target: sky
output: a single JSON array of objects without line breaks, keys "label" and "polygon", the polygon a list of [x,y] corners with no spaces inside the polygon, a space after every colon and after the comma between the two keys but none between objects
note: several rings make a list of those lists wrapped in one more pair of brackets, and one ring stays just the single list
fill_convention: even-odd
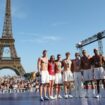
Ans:
[{"label": "sky", "polygon": [[[21,62],[26,72],[27,72],[37,71],[37,59],[42,56],[42,51],[47,48],[48,53],[48,57],[53,54],[56,58],[57,53],[62,55],[62,59],[64,59],[65,55],[65,53],[69,51],[71,54],[71,59],[75,58],[74,57],[74,53],[78,51],[75,46],[80,41],[92,36],[97,33],[101,31],[105,30],[105,0],[11,0],[12,20],[12,24],[13,36],[15,40],[15,46],[18,56],[21,57]],[[3,25],[4,23],[5,3],[6,0],[0,0],[0,36],[2,36]],[[85,48],[90,55],[93,55],[93,48],[97,48],[98,47],[97,42],[90,45],[85,47]],[[13,71],[9,70],[2,70],[1,69],[0,74],[10,74],[14,73]],[[105,39],[103,39],[104,52],[105,54]]]}]

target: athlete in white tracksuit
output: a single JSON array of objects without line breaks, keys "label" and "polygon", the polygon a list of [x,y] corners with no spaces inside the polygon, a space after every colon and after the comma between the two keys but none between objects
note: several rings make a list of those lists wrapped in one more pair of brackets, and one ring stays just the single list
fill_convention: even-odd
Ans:
[{"label": "athlete in white tracksuit", "polygon": [[75,97],[80,97],[81,95],[81,88],[82,78],[80,66],[81,62],[79,53],[75,53],[75,59],[72,60],[72,68],[74,75],[74,79],[75,83],[74,81],[75,87]]}]

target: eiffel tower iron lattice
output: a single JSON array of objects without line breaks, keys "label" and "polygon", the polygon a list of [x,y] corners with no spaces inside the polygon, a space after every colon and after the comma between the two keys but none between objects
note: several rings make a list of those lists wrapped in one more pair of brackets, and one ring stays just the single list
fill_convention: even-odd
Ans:
[{"label": "eiffel tower iron lattice", "polygon": [[[11,0],[6,0],[6,7],[5,16],[3,30],[2,37],[0,39],[0,70],[3,69],[10,69],[14,71],[17,75],[23,75],[25,74],[25,70],[23,68],[21,64],[21,60],[20,59],[17,55],[14,43],[15,41],[14,37],[13,39],[12,27],[12,23],[11,18],[12,20],[11,15]],[[4,55],[3,57],[3,53],[5,56],[5,49],[8,50],[7,53],[10,53],[10,56],[5,57]],[[7,48],[9,49],[6,49]]]}]

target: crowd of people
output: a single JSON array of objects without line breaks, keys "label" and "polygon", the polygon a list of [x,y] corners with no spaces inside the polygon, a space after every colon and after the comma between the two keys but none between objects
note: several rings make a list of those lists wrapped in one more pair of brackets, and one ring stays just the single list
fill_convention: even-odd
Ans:
[{"label": "crowd of people", "polygon": [[10,93],[17,93],[29,91],[29,92],[33,92],[38,91],[37,88],[39,88],[39,84],[38,80],[34,79],[36,80],[28,80],[22,76],[23,77],[19,76],[3,76],[5,77],[0,77],[0,92],[1,94]]},{"label": "crowd of people", "polygon": [[[92,56],[91,56],[84,50],[82,51],[82,55],[81,57],[79,53],[75,53],[75,58],[73,59],[70,58],[70,53],[68,52],[64,55],[66,56],[65,59],[62,59],[60,54],[58,54],[56,60],[53,54],[52,56],[51,54],[50,59],[48,59],[47,54],[47,50],[44,50],[41,57],[38,59],[37,68],[38,66],[38,71],[40,74],[40,100],[42,101],[52,99],[63,98],[61,92],[61,86],[65,87],[64,88],[64,98],[81,97],[80,94],[81,86],[81,80],[85,85],[86,93],[85,97],[88,97],[88,86],[90,83],[93,89],[94,87],[94,80],[96,84],[96,87],[95,87],[97,91],[94,95],[93,97],[97,97],[96,98],[100,97],[100,85],[99,87],[100,81],[101,81],[105,90],[105,72],[104,68],[105,62],[105,57],[99,53],[98,49],[94,49],[93,51],[94,55]],[[72,83],[74,83],[75,89],[75,93],[74,97],[71,93],[72,85]],[[77,96],[77,92],[79,95],[80,96]]]}]

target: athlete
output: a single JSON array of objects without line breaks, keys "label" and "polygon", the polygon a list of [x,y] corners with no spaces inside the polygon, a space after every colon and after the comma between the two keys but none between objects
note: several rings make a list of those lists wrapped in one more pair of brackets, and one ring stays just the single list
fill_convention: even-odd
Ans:
[{"label": "athlete", "polygon": [[81,94],[81,86],[82,78],[81,69],[81,65],[80,54],[79,53],[75,53],[75,59],[72,60],[72,70],[74,74],[75,86],[75,97],[82,97],[80,96]]},{"label": "athlete", "polygon": [[66,98],[70,97],[70,98],[74,97],[71,95],[71,82],[73,82],[74,81],[73,76],[73,72],[72,74],[71,68],[72,62],[70,58],[70,53],[68,52],[64,55],[66,55],[66,57],[62,62],[64,68],[63,75],[64,89],[65,93],[64,97]]},{"label": "athlete", "polygon": [[55,59],[54,55],[51,55],[50,59],[48,63],[48,67],[49,75],[49,97],[50,99],[54,99],[53,94],[53,90],[55,79]]},{"label": "athlete", "polygon": [[103,84],[105,90],[105,71],[103,67],[103,66],[105,63],[105,57],[99,54],[99,51],[96,49],[94,49],[94,56],[92,58],[92,62],[94,69],[94,79],[96,80],[97,84],[97,95],[94,97],[99,98],[100,97],[99,92],[100,94],[100,88],[99,83],[100,85],[100,80],[102,80],[102,84]]},{"label": "athlete", "polygon": [[[48,100],[49,99],[46,94],[47,88],[48,82],[49,84],[49,79],[48,66],[48,62],[47,51],[45,50],[44,49],[42,57],[38,59],[38,63],[37,67],[38,65],[38,70],[40,73],[40,99],[41,101]],[[43,90],[44,92],[44,98],[43,95]]]},{"label": "athlete", "polygon": [[55,81],[56,89],[56,93],[55,98],[62,98],[61,94],[60,96],[62,82],[62,69],[61,56],[59,53],[57,56],[57,60],[55,62],[55,72],[56,70],[55,77]]},{"label": "athlete", "polygon": [[88,85],[90,81],[91,85],[92,87],[93,85],[93,81],[92,83],[93,79],[93,69],[91,69],[91,57],[87,54],[86,50],[83,50],[82,53],[83,56],[81,58],[81,67],[83,74],[83,79],[85,83],[86,93],[86,97],[88,97]]}]

